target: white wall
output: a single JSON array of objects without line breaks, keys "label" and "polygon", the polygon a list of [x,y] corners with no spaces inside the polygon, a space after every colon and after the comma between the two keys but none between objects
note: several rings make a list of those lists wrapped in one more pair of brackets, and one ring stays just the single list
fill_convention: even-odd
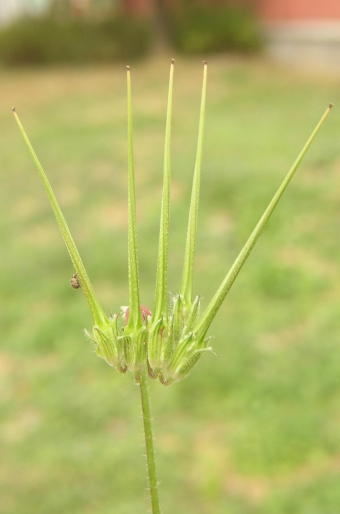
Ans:
[{"label": "white wall", "polygon": [[324,70],[329,69],[338,74],[340,71],[340,20],[329,19],[331,20],[309,20],[278,22],[268,23],[266,32],[267,40],[267,51],[274,59],[290,65],[295,65],[301,68],[319,70]]}]

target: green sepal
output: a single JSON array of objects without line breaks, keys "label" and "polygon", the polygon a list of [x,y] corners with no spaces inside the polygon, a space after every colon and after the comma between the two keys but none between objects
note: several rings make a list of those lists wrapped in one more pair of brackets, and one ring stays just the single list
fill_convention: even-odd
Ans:
[{"label": "green sepal", "polygon": [[169,362],[172,348],[171,334],[168,329],[168,325],[164,321],[163,317],[154,323],[149,331],[148,344],[148,360],[151,370],[151,375],[157,377],[161,370],[165,368]]},{"label": "green sepal", "polygon": [[195,335],[192,331],[179,341],[177,347],[174,352],[171,360],[167,369],[167,373],[173,378],[177,381],[177,375],[182,367],[184,362],[186,362],[186,355],[190,355],[191,351],[195,345],[195,343],[197,340]]},{"label": "green sepal", "polygon": [[164,386],[168,386],[174,383],[175,382],[171,377],[165,378],[163,374],[159,374],[158,378],[159,378],[160,383]]},{"label": "green sepal", "polygon": [[179,294],[172,297],[173,305],[173,311],[171,331],[172,346],[175,348],[181,336],[184,324],[184,297]]},{"label": "green sepal", "polygon": [[117,350],[118,362],[117,368],[119,372],[124,373],[127,371],[127,368],[125,360],[125,355],[124,344],[122,340],[121,341],[120,333],[118,327],[118,322],[119,316],[115,313],[110,320],[110,327],[111,327],[115,342]]},{"label": "green sepal", "polygon": [[196,296],[194,301],[192,304],[187,317],[185,321],[185,330],[188,332],[192,331],[197,320],[199,314],[200,302],[200,296]]},{"label": "green sepal", "polygon": [[202,351],[196,351],[191,357],[185,360],[183,364],[176,372],[171,378],[175,381],[179,381],[185,379],[189,374],[191,370],[198,361],[201,355]]},{"label": "green sepal", "polygon": [[177,347],[174,352],[169,365],[167,368],[167,376],[173,381],[178,381],[187,377],[193,367],[196,363],[203,352],[212,350],[207,345],[209,339],[203,340],[199,340],[193,332],[189,332],[179,342]]},{"label": "green sepal", "polygon": [[127,369],[125,361],[124,348],[118,337],[117,324],[117,317],[115,316],[112,322],[110,322],[104,327],[99,328],[98,326],[94,326],[92,334],[85,330],[86,335],[93,341],[96,347],[96,354],[107,362],[111,366],[116,367],[119,372],[124,373]]},{"label": "green sepal", "polygon": [[179,294],[173,297],[173,312],[171,329],[170,333],[170,337],[172,340],[172,346],[174,350],[179,342],[183,335],[191,331],[196,323],[199,312],[200,302],[200,296],[196,296],[194,302],[191,304],[185,302],[183,295]]},{"label": "green sepal", "polygon": [[131,372],[135,374],[135,378],[139,374],[147,371],[147,344],[148,334],[146,329],[144,325],[140,329],[127,335],[122,336],[119,338],[123,341],[124,347],[125,359],[127,367]]},{"label": "green sepal", "polygon": [[110,328],[101,329],[96,326],[93,329],[93,333],[98,345],[101,354],[108,364],[112,366],[117,367],[118,363],[118,354],[117,350],[116,341]]}]

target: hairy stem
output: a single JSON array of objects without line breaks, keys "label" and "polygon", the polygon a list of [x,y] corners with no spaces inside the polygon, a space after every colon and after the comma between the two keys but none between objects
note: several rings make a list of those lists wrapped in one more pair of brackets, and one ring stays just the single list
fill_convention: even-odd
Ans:
[{"label": "hairy stem", "polygon": [[140,386],[142,409],[144,427],[146,451],[149,482],[152,510],[152,514],[160,514],[159,498],[158,491],[158,485],[156,471],[152,429],[150,407],[148,392],[147,379],[146,375],[143,373],[140,379]]},{"label": "hairy stem", "polygon": [[132,125],[131,86],[130,68],[128,65],[127,70],[127,89],[128,111],[128,262],[129,284],[129,317],[127,327],[129,332],[140,329],[142,325],[142,321],[140,308],[139,289],[139,279],[137,241],[136,212],[135,185],[134,160],[133,144]]},{"label": "hairy stem", "polygon": [[167,316],[167,296],[168,292],[167,287],[168,263],[169,228],[170,206],[170,183],[171,179],[170,164],[170,143],[171,127],[172,105],[173,84],[174,60],[171,60],[169,87],[166,124],[164,159],[163,187],[162,198],[160,226],[157,268],[156,285],[155,304],[153,314],[156,322],[160,319],[162,315]]},{"label": "hairy stem", "polygon": [[194,259],[196,239],[200,188],[200,180],[203,142],[205,111],[207,72],[207,63],[204,62],[203,80],[201,102],[199,124],[198,141],[192,189],[189,215],[187,235],[184,262],[183,275],[182,280],[181,293],[184,298],[186,306],[190,306],[192,301],[193,272],[194,264]]}]

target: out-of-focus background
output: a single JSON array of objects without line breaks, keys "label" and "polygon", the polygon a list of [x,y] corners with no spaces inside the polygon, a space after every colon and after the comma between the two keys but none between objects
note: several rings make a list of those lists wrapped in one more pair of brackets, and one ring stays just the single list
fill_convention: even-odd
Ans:
[{"label": "out-of-focus background", "polygon": [[1,174],[0,315],[0,514],[141,514],[149,509],[138,391],[130,374],[121,376],[96,356],[81,330],[92,325],[82,293],[68,285],[73,270],[42,186],[9,110],[14,104],[57,195],[99,297],[108,313],[128,303],[127,270],[127,148],[125,64],[132,68],[136,178],[142,303],[152,308],[156,258],[169,58],[176,57],[172,138],[172,198],[169,290],[176,293],[180,282],[189,198],[195,156],[203,58],[209,62],[206,126],[202,172],[202,188],[195,269],[195,288],[205,307],[330,101],[334,108],[211,327],[213,353],[204,355],[187,380],[167,388],[150,383],[163,513],[194,514],[334,514],[340,509],[340,264],[339,43],[340,14],[338,1],[252,1],[244,2],[65,0],[0,0],[0,170]]}]

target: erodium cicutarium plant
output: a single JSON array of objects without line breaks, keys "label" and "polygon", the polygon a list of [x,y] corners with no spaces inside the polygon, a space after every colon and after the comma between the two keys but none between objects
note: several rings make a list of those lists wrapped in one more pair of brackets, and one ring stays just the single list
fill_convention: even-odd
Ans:
[{"label": "erodium cicutarium plant", "polygon": [[170,143],[174,64],[172,60],[170,68],[170,75],[166,122],[163,185],[161,204],[159,242],[156,275],[155,300],[152,310],[140,304],[138,260],[137,250],[136,210],[132,123],[130,68],[127,66],[128,142],[128,259],[129,305],[121,308],[120,312],[107,316],[100,305],[52,188],[13,107],[14,116],[41,178],[75,269],[75,273],[70,280],[72,286],[83,290],[93,318],[93,331],[84,331],[95,346],[96,354],[121,373],[131,372],[136,383],[140,386],[150,491],[153,514],[160,514],[157,477],[156,472],[147,381],[158,379],[164,387],[186,378],[204,353],[211,350],[208,334],[208,329],[244,263],[317,133],[332,107],[330,104],[285,178],[207,307],[200,312],[200,295],[193,295],[192,287],[200,187],[200,178],[206,95],[207,63],[204,63],[203,82],[198,134],[198,140],[189,213],[182,280],[178,294],[171,296],[170,307],[168,301],[168,254],[170,199]]}]

